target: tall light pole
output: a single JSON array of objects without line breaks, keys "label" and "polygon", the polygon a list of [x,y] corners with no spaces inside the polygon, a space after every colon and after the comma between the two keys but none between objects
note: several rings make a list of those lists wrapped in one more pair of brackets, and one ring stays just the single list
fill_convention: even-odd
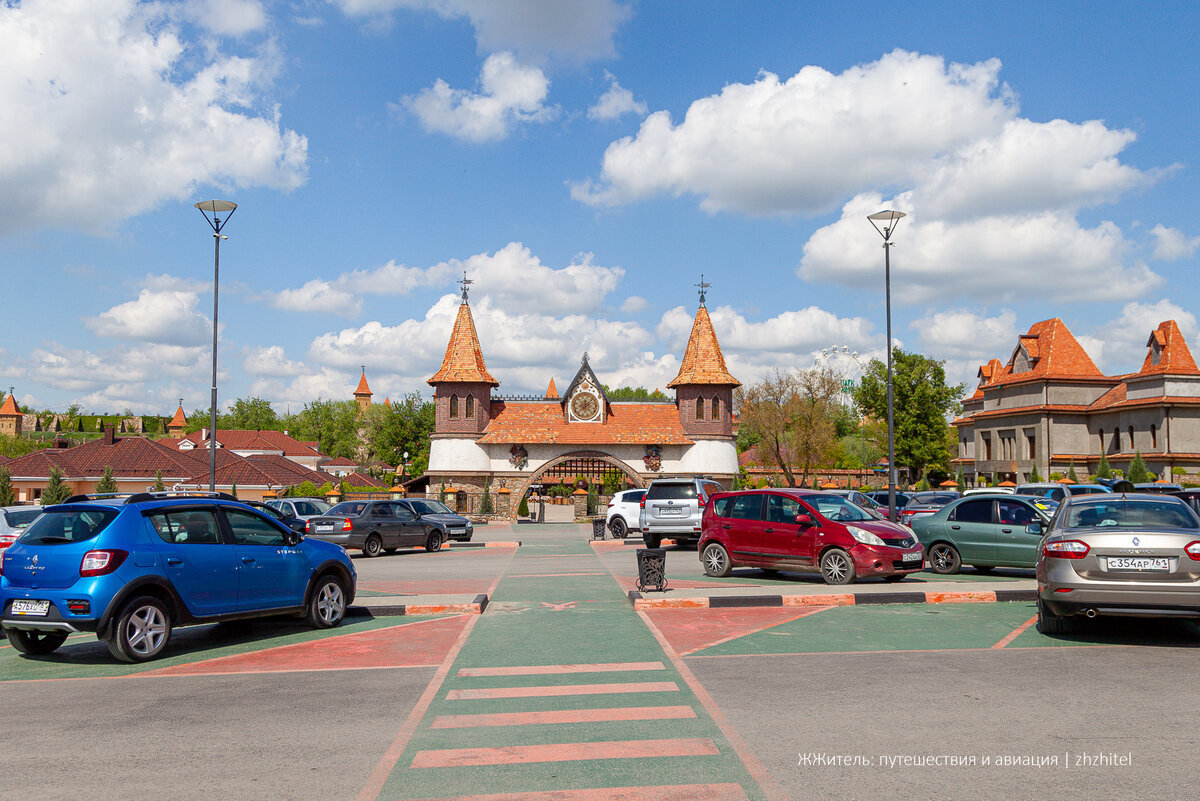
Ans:
[{"label": "tall light pole", "polygon": [[897,472],[895,464],[894,431],[893,361],[892,344],[892,333],[890,299],[890,248],[893,244],[890,239],[899,220],[907,215],[903,212],[892,210],[886,210],[868,215],[868,219],[884,239],[885,261],[886,342],[887,356],[887,429],[888,451],[888,498],[889,520],[896,522],[896,505],[895,500]]},{"label": "tall light pole", "polygon": [[[210,408],[209,448],[210,454],[209,487],[210,492],[215,492],[216,474],[216,453],[215,434],[217,422],[217,362],[218,316],[219,260],[219,247],[221,239],[227,239],[221,232],[238,205],[234,202],[222,200],[208,200],[193,205],[200,210],[213,231],[215,245],[214,266],[213,340],[212,349],[212,378]],[[219,214],[225,214],[224,220],[220,218]]]},{"label": "tall light pole", "polygon": [[[860,358],[860,354],[845,344],[832,346],[822,349],[821,354],[828,362],[841,357],[846,357],[850,359],[857,365],[860,378],[864,375],[866,369]],[[865,424],[859,410],[859,425],[862,444],[862,460],[864,475],[867,468],[867,450]],[[852,393],[846,390],[846,379],[842,379],[842,392],[850,398],[850,402],[845,405],[853,406],[853,398]]]}]

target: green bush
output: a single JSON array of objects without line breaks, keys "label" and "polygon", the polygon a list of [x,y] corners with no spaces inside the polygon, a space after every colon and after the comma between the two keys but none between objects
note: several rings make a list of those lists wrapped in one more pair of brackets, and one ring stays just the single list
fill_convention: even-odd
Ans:
[{"label": "green bush", "polygon": [[489,478],[484,482],[482,498],[480,502],[479,513],[482,515],[488,515],[493,514],[493,504],[490,491],[491,483],[491,479]]},{"label": "green bush", "polygon": [[524,496],[521,500],[517,510],[518,516],[524,517],[529,515],[529,511],[528,502]]}]

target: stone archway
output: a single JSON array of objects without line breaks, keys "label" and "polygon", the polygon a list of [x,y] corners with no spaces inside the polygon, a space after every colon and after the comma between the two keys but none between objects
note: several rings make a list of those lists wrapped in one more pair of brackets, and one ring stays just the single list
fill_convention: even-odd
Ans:
[{"label": "stone archway", "polygon": [[578,451],[558,456],[549,460],[538,468],[528,479],[523,480],[514,493],[515,503],[525,496],[531,486],[541,480],[543,476],[550,472],[555,468],[579,460],[586,460],[599,462],[619,471],[637,488],[642,488],[646,486],[645,480],[632,468],[626,463],[616,458],[598,451]]}]

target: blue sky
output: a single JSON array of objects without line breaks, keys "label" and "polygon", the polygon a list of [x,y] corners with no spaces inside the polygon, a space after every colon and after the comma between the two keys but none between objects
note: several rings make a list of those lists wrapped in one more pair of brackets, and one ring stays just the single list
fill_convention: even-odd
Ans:
[{"label": "blue sky", "polygon": [[945,360],[952,379],[973,384],[979,363],[1009,356],[1018,336],[1039,320],[1061,316],[1104,372],[1136,371],[1153,326],[1173,318],[1196,346],[1197,214],[1197,20],[1192,3],[964,3],[622,2],[615,0],[203,0],[145,3],[128,0],[10,0],[0,6],[0,142],[0,262],[6,285],[0,349],[0,387],[37,408],[170,414],[181,397],[187,411],[209,405],[213,239],[193,202],[219,197],[239,203],[221,250],[219,381],[221,402],[254,395],[292,412],[314,398],[349,398],[364,364],[376,401],[427,388],[444,352],[465,270],[485,358],[505,393],[536,392],[570,380],[585,349],[603,381],[662,388],[675,374],[696,305],[699,277],[712,284],[707,303],[732,373],[749,384],[774,367],[807,368],[831,345],[878,357],[884,349],[883,252],[865,214],[891,207],[906,211],[892,250],[893,336],[903,347]]}]

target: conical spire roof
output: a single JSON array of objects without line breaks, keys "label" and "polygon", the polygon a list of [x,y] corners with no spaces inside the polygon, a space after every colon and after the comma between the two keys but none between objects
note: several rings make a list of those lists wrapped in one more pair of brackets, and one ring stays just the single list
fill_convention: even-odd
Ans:
[{"label": "conical spire roof", "polygon": [[545,394],[545,399],[557,399],[560,397],[553,378],[551,378]]},{"label": "conical spire roof", "polygon": [[21,413],[16,405],[13,395],[11,393],[6,396],[2,405],[0,405],[0,415],[20,415]]},{"label": "conical spire roof", "polygon": [[168,424],[168,428],[177,427],[184,428],[187,424],[187,420],[181,402],[173,417]]},{"label": "conical spire roof", "polygon": [[356,396],[363,395],[371,395],[372,393],[369,387],[365,374],[365,368],[364,368],[361,375],[360,380],[354,393]]},{"label": "conical spire roof", "polygon": [[1147,344],[1148,351],[1139,374],[1174,374],[1197,375],[1200,371],[1175,320],[1169,320],[1161,323],[1151,334]]},{"label": "conical spire roof", "polygon": [[666,385],[670,388],[686,385],[709,385],[738,386],[742,384],[728,372],[722,352],[706,307],[702,305],[697,312],[678,375]]},{"label": "conical spire roof", "polygon": [[481,350],[469,305],[464,301],[460,306],[442,364],[437,373],[427,381],[432,385],[445,382],[486,383],[496,388],[500,384],[487,370]]}]

